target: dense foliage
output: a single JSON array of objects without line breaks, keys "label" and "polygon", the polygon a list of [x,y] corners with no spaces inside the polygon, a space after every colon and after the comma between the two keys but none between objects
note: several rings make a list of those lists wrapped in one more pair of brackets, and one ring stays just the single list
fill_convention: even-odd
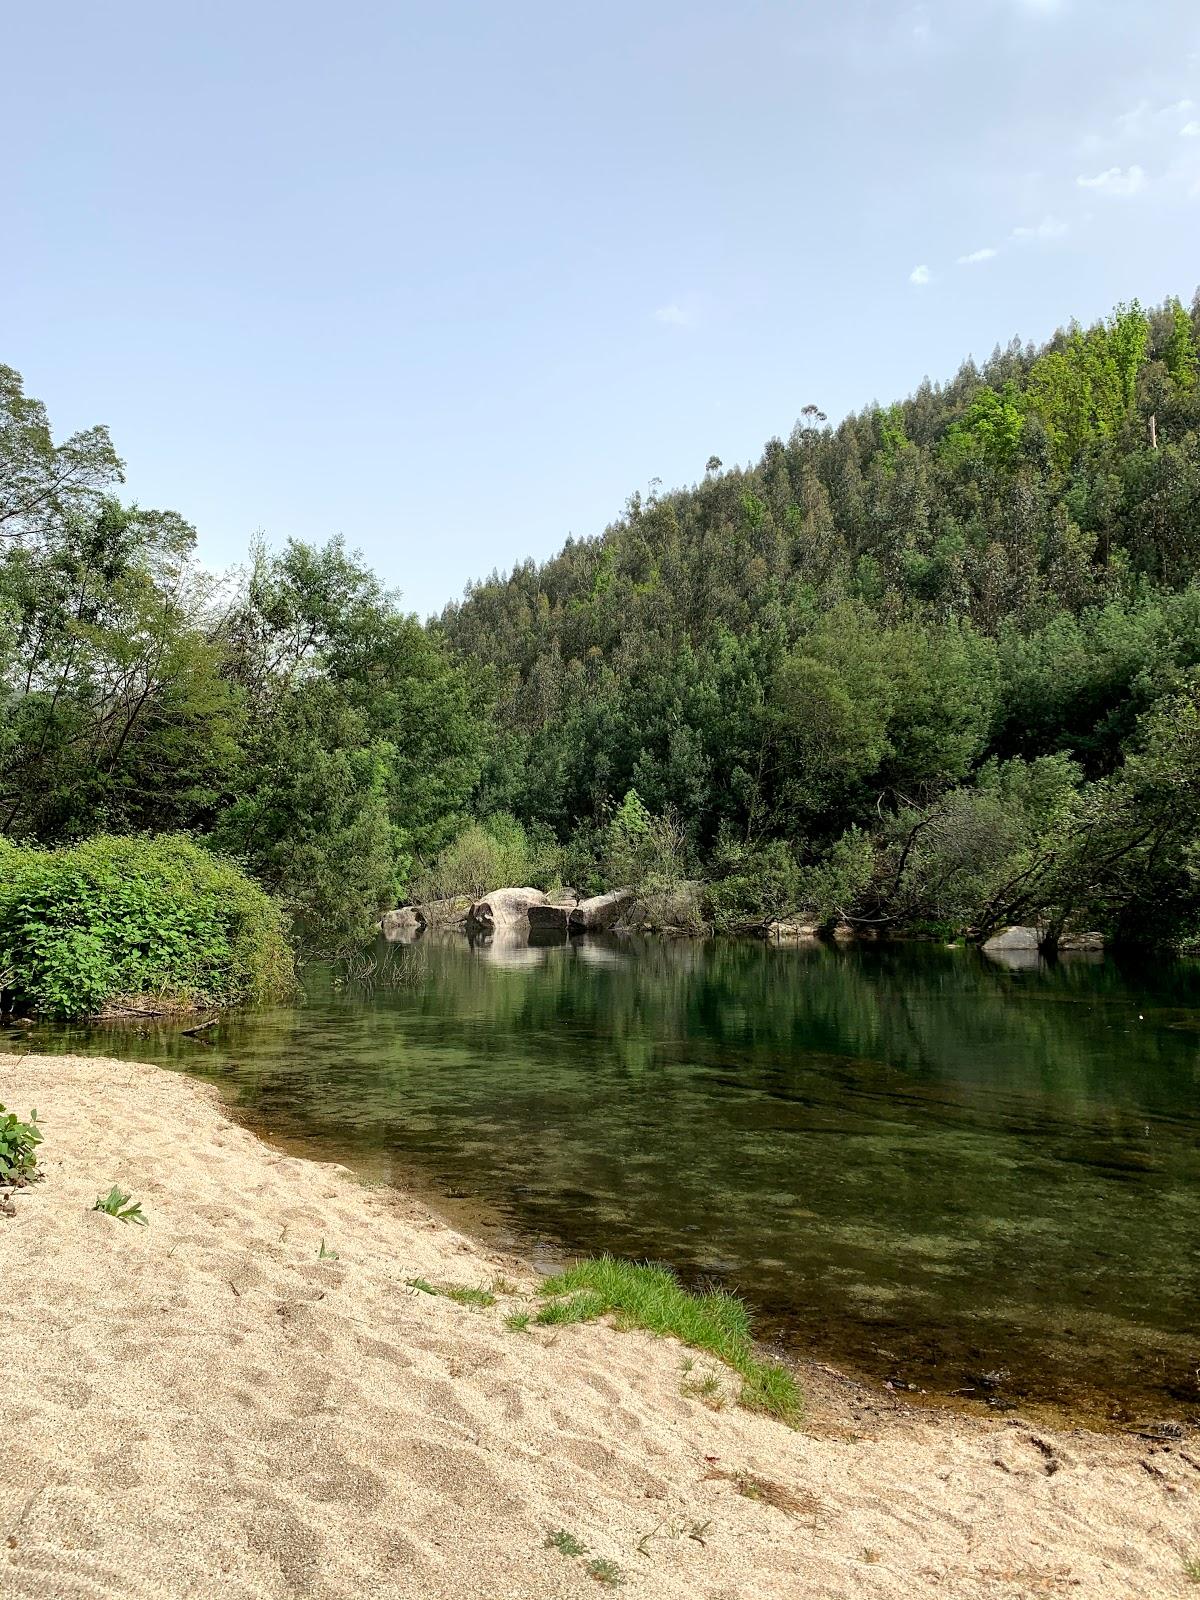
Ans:
[{"label": "dense foliage", "polygon": [[1200,933],[1200,342],[1200,307],[1171,302],[1147,314],[1134,303],[1093,328],[1070,327],[1040,349],[1015,344],[890,408],[872,407],[832,427],[814,406],[750,468],[726,470],[715,456],[692,489],[636,495],[605,534],[476,585],[438,621],[422,627],[339,542],[254,549],[244,570],[216,577],[194,565],[192,530],[176,515],[120,502],[121,463],[102,427],[55,444],[43,409],[0,367],[0,838],[53,849],[105,834],[183,833],[241,864],[286,910],[306,952],[341,951],[367,935],[381,909],[406,897],[473,894],[505,880],[592,890],[627,881],[671,908],[660,920],[737,929],[796,914],[872,928],[973,929],[1035,917],[1055,931],[1089,923],[1125,939],[1177,942]]},{"label": "dense foliage", "polygon": [[715,456],[694,489],[632,496],[624,517],[596,540],[570,541],[554,559],[476,585],[442,620],[460,653],[495,670],[498,726],[477,803],[552,829],[573,855],[603,876],[615,809],[630,797],[670,835],[669,854],[707,882],[708,910],[720,926],[749,926],[799,909],[868,926],[987,927],[1007,918],[1042,917],[1053,927],[1092,921],[1121,937],[1179,939],[1200,930],[1195,722],[1200,663],[1200,309],[1171,302],[1147,315],[1134,303],[1092,329],[1070,328],[1040,350],[1015,344],[886,410],[874,406],[832,428],[814,407],[750,469],[724,471]]},{"label": "dense foliage", "polygon": [[0,835],[51,846],[107,832],[185,830],[240,858],[293,915],[308,948],[334,949],[363,935],[380,909],[401,895],[417,860],[429,858],[453,835],[476,785],[483,748],[484,679],[455,665],[435,630],[424,629],[336,540],[320,550],[293,542],[277,553],[255,549],[246,570],[216,579],[194,566],[194,533],[177,515],[122,505],[113,495],[122,470],[103,428],[54,444],[43,408],[24,396],[17,374],[0,367]]},{"label": "dense foliage", "polygon": [[0,850],[0,988],[14,1009],[64,1018],[99,1014],[109,1006],[221,1006],[267,999],[289,993],[294,983],[290,953],[278,906],[243,871],[181,836],[96,838],[55,851],[6,847]]}]

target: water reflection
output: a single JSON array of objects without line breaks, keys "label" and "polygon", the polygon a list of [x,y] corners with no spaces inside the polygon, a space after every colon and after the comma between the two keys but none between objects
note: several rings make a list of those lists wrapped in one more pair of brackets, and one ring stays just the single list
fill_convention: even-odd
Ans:
[{"label": "water reflection", "polygon": [[994,966],[967,950],[590,941],[531,948],[502,934],[485,943],[433,939],[382,948],[371,984],[340,989],[328,973],[314,974],[307,1006],[230,1019],[202,1046],[164,1031],[44,1035],[37,1041],[166,1061],[223,1081],[252,1120],[345,1160],[402,1176],[417,1170],[439,1191],[474,1196],[520,1236],[671,1260],[688,1273],[728,1279],[753,1300],[770,1332],[838,1359],[936,1389],[996,1394],[980,1377],[1007,1369],[998,1393],[1124,1405],[1141,1414],[1200,1404],[1195,1310],[1199,1271],[1200,998],[1194,965],[1132,971],[1105,960]]}]

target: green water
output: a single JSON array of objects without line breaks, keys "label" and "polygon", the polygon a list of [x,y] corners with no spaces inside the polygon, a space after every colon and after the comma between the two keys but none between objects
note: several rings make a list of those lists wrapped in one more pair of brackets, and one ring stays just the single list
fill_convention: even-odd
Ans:
[{"label": "green water", "polygon": [[476,1218],[528,1246],[656,1258],[736,1286],[755,1306],[763,1331],[800,1351],[942,1395],[966,1388],[970,1405],[1047,1399],[1099,1417],[1151,1419],[1200,1410],[1200,967],[1180,962],[1136,970],[1088,959],[1012,971],[968,951],[919,947],[791,950],[746,943],[588,943],[540,949],[426,942],[385,951],[374,983],[345,989],[317,973],[307,1005],[226,1019],[202,1044],[163,1030],[41,1033],[34,1048],[71,1047],[157,1060],[219,1081],[250,1124],[353,1166],[471,1204]]}]

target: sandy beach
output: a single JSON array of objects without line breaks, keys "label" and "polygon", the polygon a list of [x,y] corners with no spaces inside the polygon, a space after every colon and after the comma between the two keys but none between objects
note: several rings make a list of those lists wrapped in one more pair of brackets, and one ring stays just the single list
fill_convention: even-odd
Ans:
[{"label": "sandy beach", "polygon": [[[0,1101],[23,1114],[35,1105],[44,1131],[42,1182],[16,1193],[0,1222],[3,1447],[0,1456],[0,1595],[45,1600],[313,1597],[544,1600],[594,1596],[618,1577],[630,1596],[747,1600],[1073,1595],[1147,1600],[1200,1592],[1185,1567],[1200,1551],[1200,1447],[1037,1426],[1019,1415],[978,1421],[906,1406],[817,1367],[803,1375],[809,1408],[798,1431],[737,1408],[734,1384],[703,1356],[687,1377],[715,1370],[731,1398],[720,1411],[681,1389],[687,1352],[672,1341],[595,1325],[515,1332],[505,1318],[536,1304],[532,1271],[467,1239],[406,1195],[360,1183],[342,1168],[287,1156],[231,1122],[211,1088],[154,1067],[94,1059],[0,1056]],[[90,1208],[115,1183],[143,1202],[149,1226],[125,1225]],[[496,1305],[477,1308],[409,1286],[415,1277],[435,1286],[498,1286]],[[545,1542],[561,1529],[587,1550],[571,1556]]]}]

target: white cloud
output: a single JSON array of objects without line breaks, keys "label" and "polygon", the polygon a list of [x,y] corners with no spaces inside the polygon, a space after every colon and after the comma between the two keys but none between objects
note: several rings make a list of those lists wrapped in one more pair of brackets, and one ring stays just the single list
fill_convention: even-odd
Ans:
[{"label": "white cloud", "polygon": [[957,257],[957,264],[962,265],[977,264],[994,258],[998,253],[994,247],[984,247]]},{"label": "white cloud", "polygon": [[1013,237],[1019,239],[1049,240],[1064,237],[1069,231],[1069,224],[1064,220],[1052,215],[1046,215],[1037,225],[1017,226],[1013,231]]},{"label": "white cloud", "polygon": [[917,286],[927,286],[931,281],[932,276],[928,266],[924,264],[919,264],[913,268],[909,276],[909,282]]},{"label": "white cloud", "polygon": [[1189,137],[1200,137],[1200,120],[1193,119],[1183,126],[1180,131],[1182,136]]},{"label": "white cloud", "polygon": [[683,327],[692,325],[694,318],[694,313],[677,303],[673,302],[655,309],[654,316],[660,322],[669,325]]},{"label": "white cloud", "polygon": [[1077,186],[1114,195],[1129,196],[1137,193],[1145,187],[1146,179],[1143,169],[1137,165],[1132,165],[1125,169],[1114,166],[1101,173],[1091,177],[1081,175],[1076,178]]}]

